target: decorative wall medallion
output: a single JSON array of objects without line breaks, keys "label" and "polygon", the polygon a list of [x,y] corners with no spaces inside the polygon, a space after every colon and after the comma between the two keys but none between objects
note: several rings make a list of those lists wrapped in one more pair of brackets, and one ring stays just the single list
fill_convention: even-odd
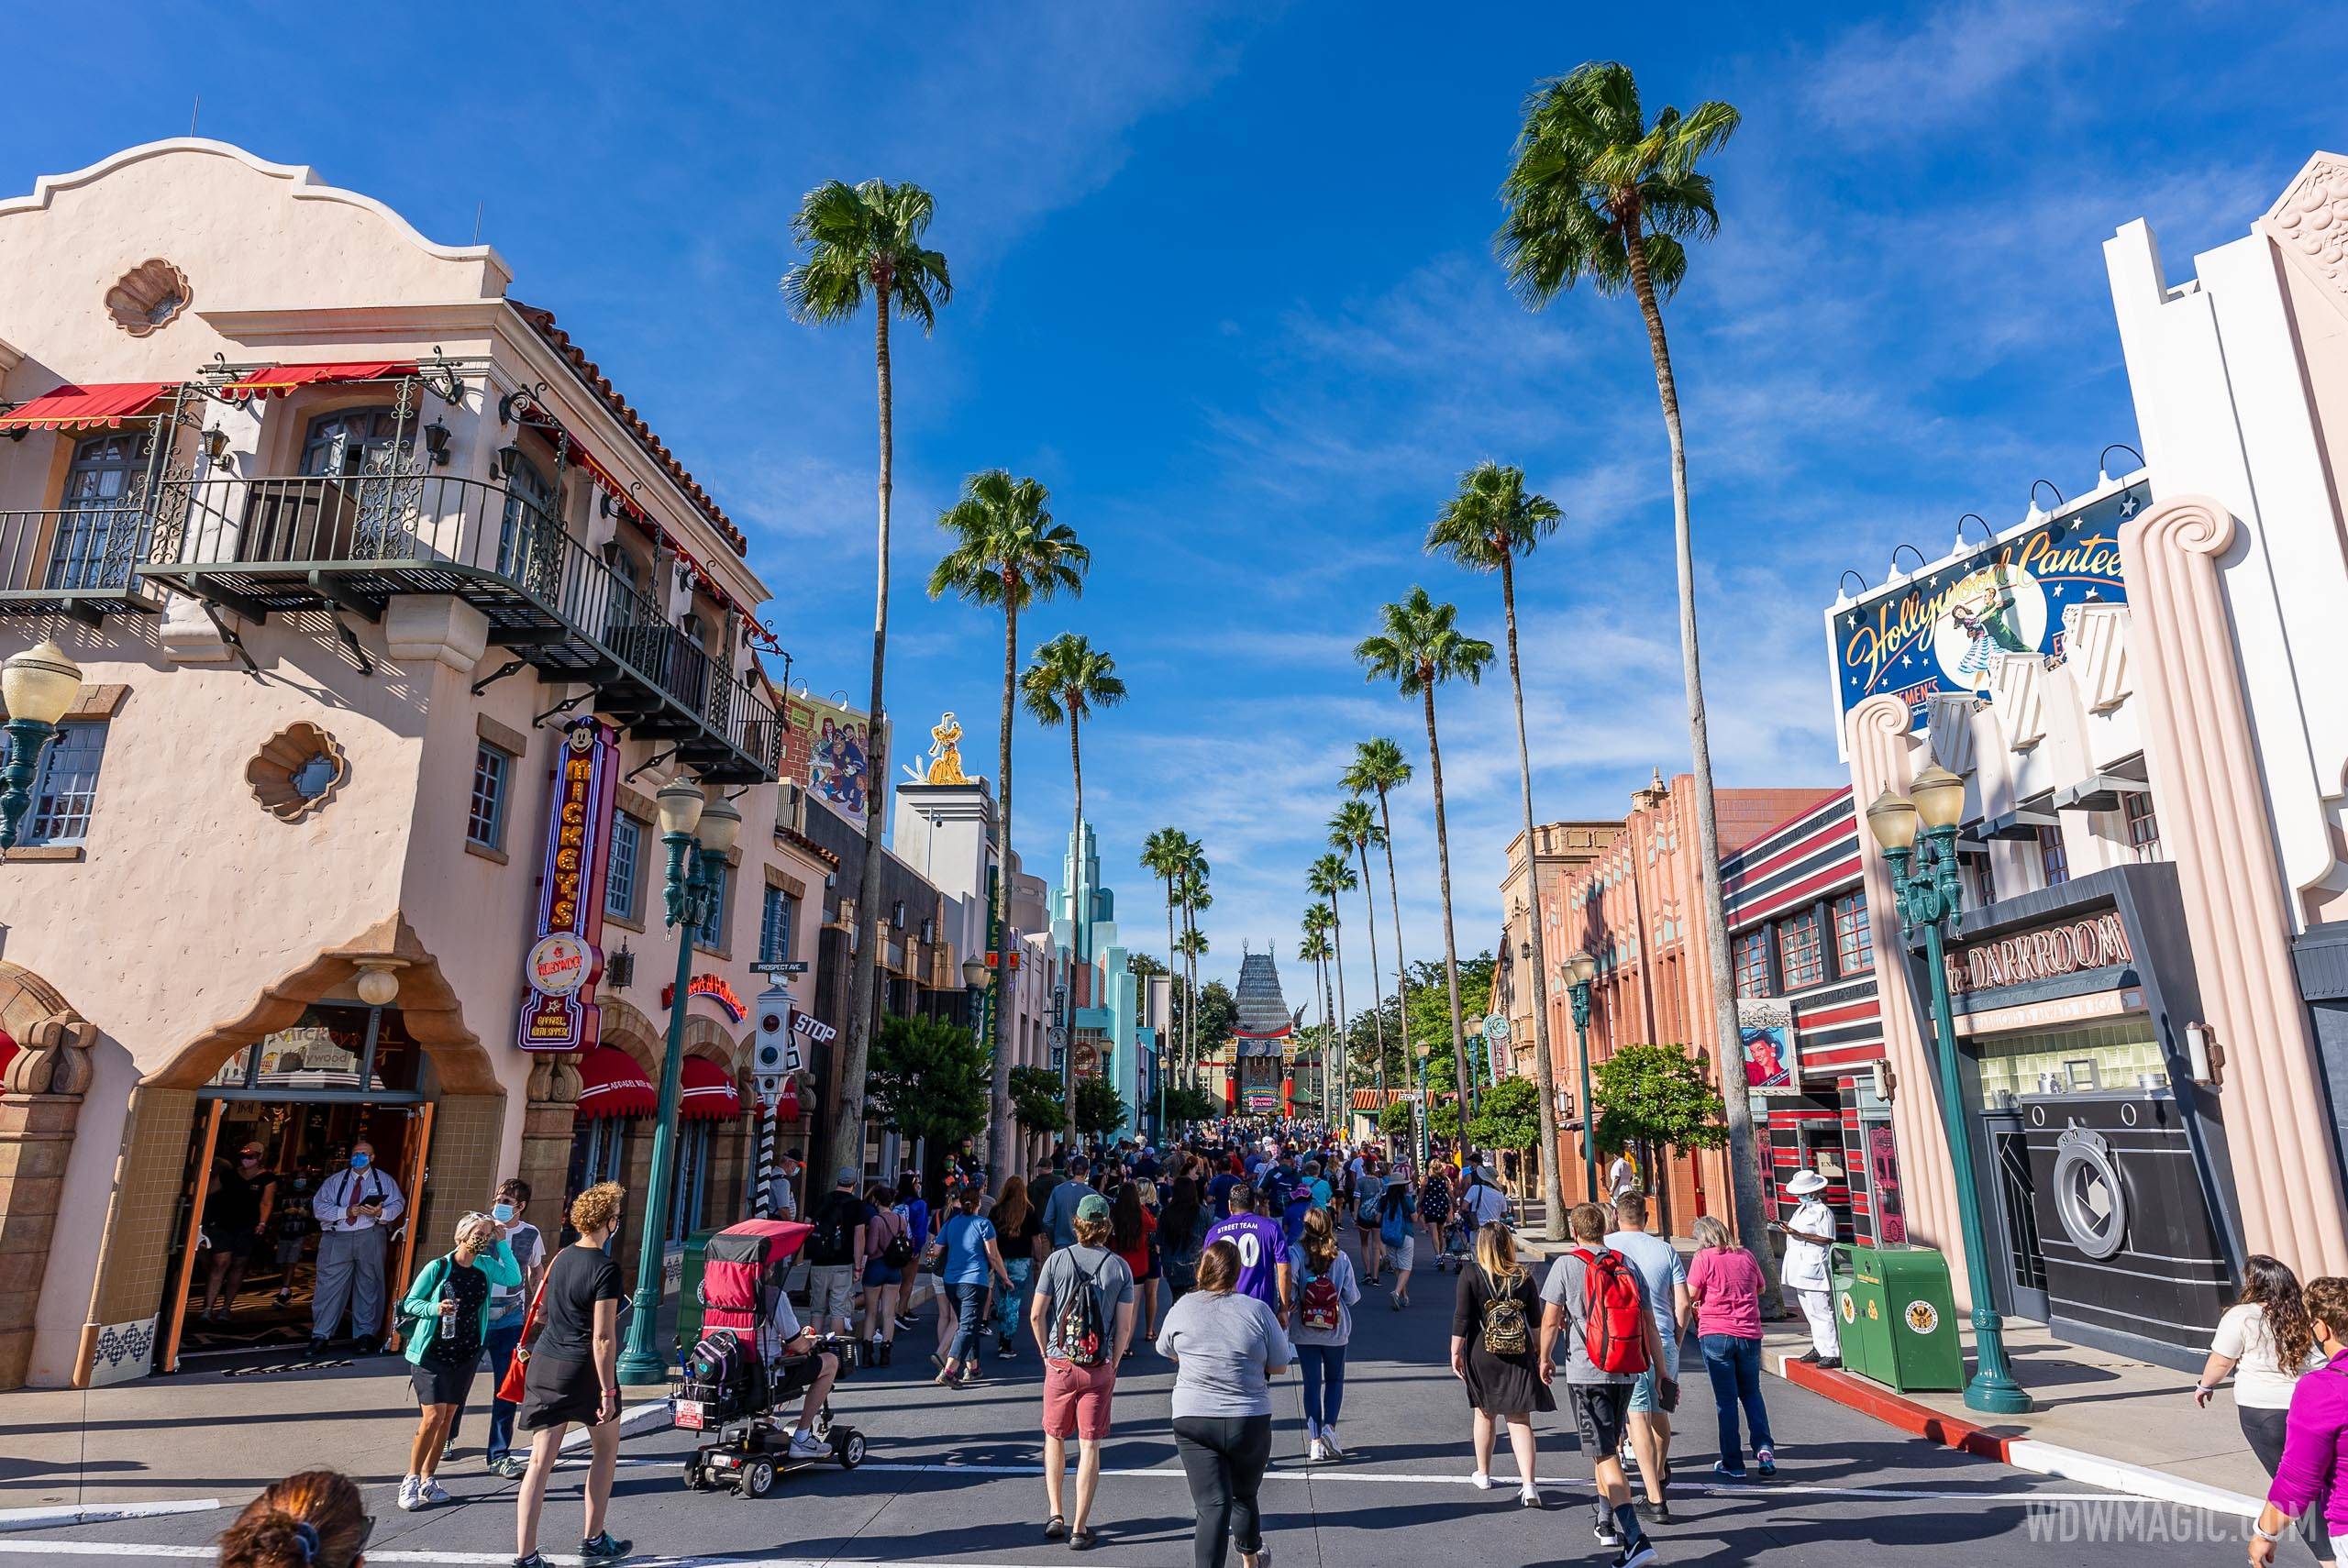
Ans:
[{"label": "decorative wall medallion", "polygon": [[160,258],[149,259],[125,275],[105,293],[105,305],[117,326],[133,337],[143,337],[165,326],[185,310],[193,295],[187,277],[174,265]]},{"label": "decorative wall medallion", "polygon": [[294,823],[321,810],[348,778],[349,765],[342,748],[331,735],[306,722],[294,723],[272,737],[249,764],[246,772],[255,801],[282,821]]}]

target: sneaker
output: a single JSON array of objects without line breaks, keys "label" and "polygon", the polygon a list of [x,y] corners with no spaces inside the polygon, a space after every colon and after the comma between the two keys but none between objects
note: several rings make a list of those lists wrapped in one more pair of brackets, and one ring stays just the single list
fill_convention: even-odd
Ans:
[{"label": "sneaker", "polygon": [[309,1342],[307,1352],[308,1360],[316,1361],[325,1359],[329,1347],[327,1340],[314,1337]]},{"label": "sneaker", "polygon": [[1522,1506],[1536,1509],[1544,1508],[1544,1503],[1536,1487],[1527,1484],[1520,1488],[1520,1502]]},{"label": "sneaker", "polygon": [[450,1501],[449,1495],[437,1482],[436,1477],[424,1477],[421,1482],[419,1507],[436,1505]]},{"label": "sneaker", "polygon": [[1336,1430],[1333,1424],[1322,1426],[1320,1436],[1330,1459],[1341,1459],[1345,1457],[1345,1452],[1339,1441]]},{"label": "sneaker", "polygon": [[415,1511],[425,1506],[422,1496],[422,1477],[411,1474],[401,1481],[395,1506],[403,1511]]},{"label": "sneaker", "polygon": [[508,1454],[498,1464],[498,1474],[505,1479],[517,1480],[524,1478],[528,1472],[529,1461],[526,1456],[519,1454]]},{"label": "sneaker", "polygon": [[1821,1360],[1821,1353],[1814,1348],[1794,1358],[1796,1362],[1803,1364],[1816,1364]]},{"label": "sneaker", "polygon": [[1618,1526],[1609,1515],[1593,1522],[1593,1536],[1600,1547],[1619,1550],[1623,1545]]},{"label": "sneaker", "polygon": [[1324,1443],[1320,1438],[1314,1437],[1310,1441],[1308,1450],[1308,1462],[1317,1464],[1324,1463],[1328,1456]]},{"label": "sneaker", "polygon": [[282,1287],[274,1293],[272,1299],[276,1306],[282,1308],[290,1304],[292,1297],[292,1289]]},{"label": "sneaker", "polygon": [[896,1326],[899,1331],[908,1331],[917,1327],[917,1320],[910,1315],[899,1314],[895,1320]]},{"label": "sneaker", "polygon": [[1019,1352],[1009,1343],[1005,1342],[998,1350],[996,1353],[999,1360],[1014,1361],[1019,1359]]},{"label": "sneaker", "polygon": [[825,1457],[830,1451],[829,1446],[809,1431],[801,1431],[793,1434],[790,1443],[789,1452],[792,1457],[813,1459]]},{"label": "sneaker", "polygon": [[1651,1540],[1643,1535],[1638,1541],[1631,1544],[1611,1560],[1611,1568],[1642,1568],[1656,1562],[1657,1553]]},{"label": "sneaker", "polygon": [[1729,1465],[1726,1462],[1716,1461],[1712,1467],[1712,1474],[1715,1479],[1741,1483],[1747,1479],[1746,1472],[1741,1468]]},{"label": "sneaker", "polygon": [[1759,1474],[1765,1478],[1773,1477],[1778,1471],[1773,1450],[1765,1447],[1756,1452],[1756,1467]]},{"label": "sneaker", "polygon": [[629,1555],[633,1547],[633,1540],[615,1539],[606,1529],[596,1537],[581,1541],[580,1555],[585,1563],[591,1565],[604,1564],[621,1561]]},{"label": "sneaker", "polygon": [[1489,1490],[1492,1488],[1493,1483],[1489,1474],[1481,1471],[1471,1473],[1470,1482],[1478,1490]]},{"label": "sneaker", "polygon": [[1667,1525],[1674,1522],[1667,1499],[1650,1502],[1641,1498],[1637,1505],[1640,1511],[1651,1522]]},{"label": "sneaker", "polygon": [[525,1556],[518,1556],[513,1560],[512,1568],[549,1568],[541,1553],[535,1551]]},{"label": "sneaker", "polygon": [[1815,1364],[1822,1370],[1840,1370],[1844,1363],[1839,1356],[1821,1357]]},{"label": "sneaker", "polygon": [[453,1436],[444,1441],[441,1457],[443,1461],[452,1458],[456,1452],[456,1441]]}]

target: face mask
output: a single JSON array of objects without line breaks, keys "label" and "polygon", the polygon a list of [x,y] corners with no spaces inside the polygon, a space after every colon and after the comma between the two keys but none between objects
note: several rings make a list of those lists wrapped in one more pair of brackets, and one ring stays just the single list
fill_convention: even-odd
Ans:
[{"label": "face mask", "polygon": [[500,1224],[510,1223],[515,1217],[515,1209],[512,1203],[500,1202],[494,1205],[491,1212],[493,1219]]},{"label": "face mask", "polygon": [[296,1191],[306,1190],[311,1184],[306,1177],[296,1177],[293,1184]]},{"label": "face mask", "polygon": [[371,1156],[364,1153],[354,1153],[349,1159],[350,1167],[354,1170],[365,1170],[371,1163]]}]

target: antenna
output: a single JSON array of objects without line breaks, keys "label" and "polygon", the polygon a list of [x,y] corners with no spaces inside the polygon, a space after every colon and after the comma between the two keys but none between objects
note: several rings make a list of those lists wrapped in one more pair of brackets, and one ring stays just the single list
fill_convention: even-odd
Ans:
[{"label": "antenna", "polygon": [[472,243],[478,245],[480,238],[483,209],[485,208],[485,199],[477,202],[476,217],[472,238]]},{"label": "antenna", "polygon": [[191,138],[196,134],[198,119],[200,115],[201,96],[198,93],[194,97],[192,106],[189,131]]}]

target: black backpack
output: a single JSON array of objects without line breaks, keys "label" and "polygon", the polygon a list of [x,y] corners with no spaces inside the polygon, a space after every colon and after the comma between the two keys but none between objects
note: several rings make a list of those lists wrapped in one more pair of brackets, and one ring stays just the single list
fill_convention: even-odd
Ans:
[{"label": "black backpack", "polygon": [[895,1216],[895,1230],[881,1250],[880,1260],[885,1266],[892,1269],[903,1268],[913,1261],[914,1254],[914,1247],[906,1227],[906,1222],[902,1216]]},{"label": "black backpack", "polygon": [[844,1194],[836,1193],[818,1210],[809,1245],[812,1262],[820,1261],[827,1265],[848,1261],[852,1253],[849,1227],[845,1212],[849,1201]]},{"label": "black backpack", "polygon": [[1108,1355],[1104,1324],[1098,1299],[1099,1276],[1080,1274],[1078,1283],[1056,1314],[1048,1349],[1074,1365],[1088,1367],[1101,1364]]}]

